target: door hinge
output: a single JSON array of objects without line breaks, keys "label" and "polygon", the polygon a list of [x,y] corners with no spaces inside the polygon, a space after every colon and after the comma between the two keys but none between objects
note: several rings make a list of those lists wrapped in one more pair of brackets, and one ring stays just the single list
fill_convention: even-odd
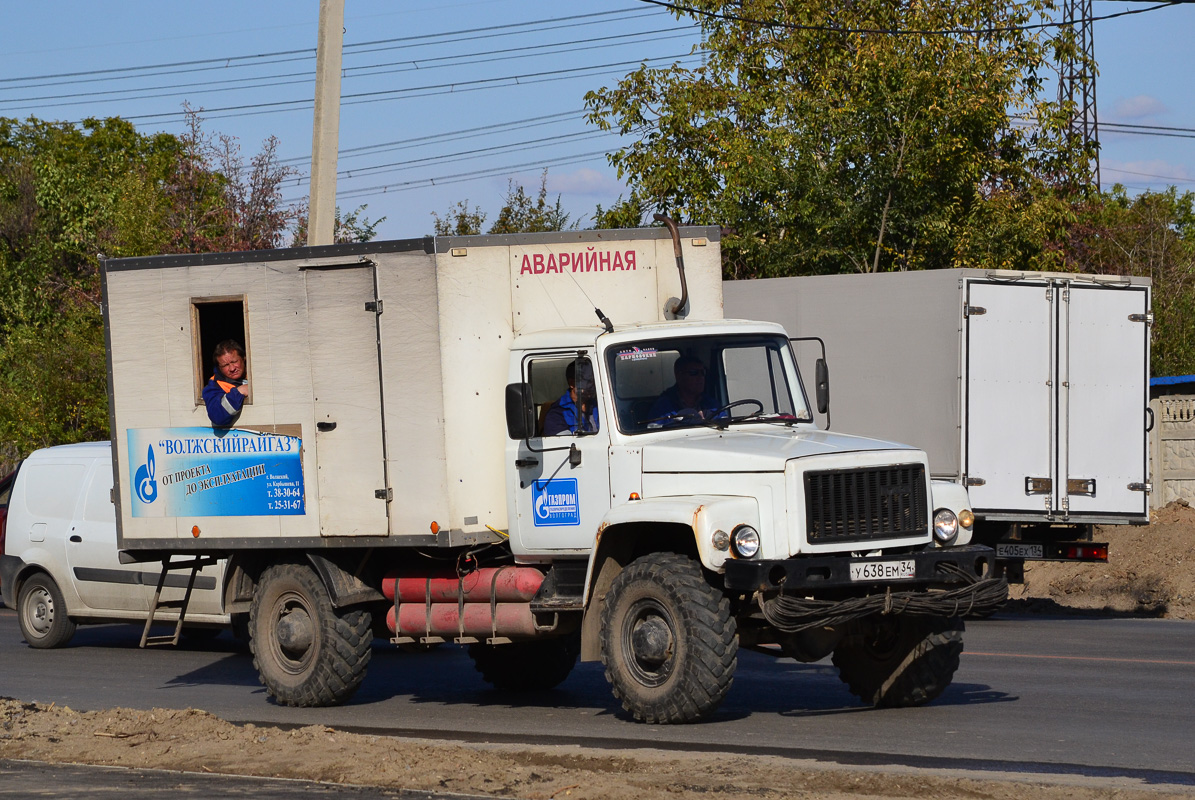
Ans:
[{"label": "door hinge", "polygon": [[365,303],[365,310],[379,314],[383,313],[383,301],[380,299]]},{"label": "door hinge", "polygon": [[967,303],[964,307],[964,317],[968,318],[972,316],[980,316],[986,314],[987,312],[986,308],[979,306],[974,306]]},{"label": "door hinge", "polygon": [[1148,325],[1152,325],[1154,321],[1154,315],[1151,313],[1142,314],[1136,313],[1128,315],[1129,322],[1142,322]]},{"label": "door hinge", "polygon": [[393,500],[393,492],[391,488],[386,488],[384,489],[375,490],[375,498],[390,502]]},{"label": "door hinge", "polygon": [[1096,496],[1096,479],[1074,479],[1072,478],[1067,480],[1067,495],[1083,495],[1092,497]]},{"label": "door hinge", "polygon": [[1025,477],[1025,494],[1032,495],[1051,494],[1052,490],[1052,479],[1047,478]]},{"label": "door hinge", "polygon": [[986,480],[981,478],[975,477],[967,477],[965,483],[966,487],[975,487],[982,486],[986,485]]},{"label": "door hinge", "polygon": [[1128,491],[1134,491],[1148,493],[1146,494],[1152,493],[1153,487],[1151,482],[1132,482],[1127,485]]}]

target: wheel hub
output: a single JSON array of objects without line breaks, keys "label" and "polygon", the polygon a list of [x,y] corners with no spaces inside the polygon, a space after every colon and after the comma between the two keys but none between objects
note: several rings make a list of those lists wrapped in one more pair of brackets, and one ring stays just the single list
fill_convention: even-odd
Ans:
[{"label": "wheel hub", "polygon": [[46,634],[51,627],[53,610],[49,599],[44,592],[38,592],[30,597],[30,601],[33,606],[29,621],[32,627],[40,634]]},{"label": "wheel hub", "polygon": [[637,621],[632,630],[631,639],[635,660],[645,668],[655,670],[667,662],[673,654],[673,634],[667,622],[658,616],[650,616]]},{"label": "wheel hub", "polygon": [[282,652],[291,659],[300,659],[311,647],[314,640],[314,634],[311,617],[304,608],[295,608],[282,615],[277,622],[275,633],[276,640]]}]

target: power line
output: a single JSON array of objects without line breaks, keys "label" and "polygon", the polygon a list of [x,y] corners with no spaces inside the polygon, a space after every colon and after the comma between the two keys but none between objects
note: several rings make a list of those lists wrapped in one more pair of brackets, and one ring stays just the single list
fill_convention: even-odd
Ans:
[{"label": "power line", "polygon": [[1144,9],[1129,10],[1105,15],[1017,26],[977,28],[939,29],[844,28],[832,25],[806,25],[775,20],[762,20],[736,15],[702,10],[662,0],[638,0],[644,3],[658,6],[682,13],[766,27],[845,34],[871,34],[924,36],[929,35],[985,35],[1071,26],[1085,22],[1101,21],[1145,13],[1167,7],[1186,3],[1192,0],[1169,0]]},{"label": "power line", "polygon": [[[530,21],[447,32],[369,41],[344,45],[345,50],[356,54],[388,49],[447,44],[505,35],[514,28],[527,28],[523,33],[551,30],[594,23],[594,18],[618,15],[636,17],[649,16],[660,12],[644,12],[638,9],[618,9],[609,11]],[[222,69],[257,65],[249,62],[270,59],[274,63],[315,58],[315,47],[242,55],[226,56],[144,65],[8,78],[0,78],[0,85],[24,83],[37,80],[45,81],[96,76],[109,76],[98,80],[106,80],[121,76],[134,77],[155,77],[159,75],[184,73],[196,70],[182,68],[199,67],[206,69]],[[362,50],[377,45],[389,45],[375,50]],[[32,84],[20,88],[28,88],[47,84]],[[420,43],[432,39],[443,41]],[[587,23],[576,20],[592,20]],[[556,25],[571,22],[575,24]]]}]

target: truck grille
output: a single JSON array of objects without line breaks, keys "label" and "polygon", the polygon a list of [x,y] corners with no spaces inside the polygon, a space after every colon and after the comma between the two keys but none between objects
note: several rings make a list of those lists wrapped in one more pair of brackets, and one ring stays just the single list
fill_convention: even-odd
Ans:
[{"label": "truck grille", "polygon": [[926,479],[923,464],[811,472],[804,475],[808,538],[811,543],[859,541],[924,535],[928,525]]}]

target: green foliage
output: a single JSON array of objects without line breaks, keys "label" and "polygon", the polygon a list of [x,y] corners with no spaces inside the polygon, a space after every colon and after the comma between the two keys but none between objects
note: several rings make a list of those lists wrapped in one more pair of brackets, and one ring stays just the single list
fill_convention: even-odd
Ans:
[{"label": "green foliage", "polygon": [[631,196],[625,200],[620,194],[618,199],[608,210],[598,204],[593,215],[594,229],[615,229],[644,227],[651,223],[647,218],[651,205],[642,199],[637,192],[632,191]]},{"label": "green foliage", "polygon": [[482,233],[482,226],[487,216],[478,205],[473,210],[469,210],[467,201],[462,200],[450,207],[443,217],[435,212],[431,212],[434,220],[434,234],[441,236],[451,236],[478,235]]},{"label": "green foliage", "polygon": [[1178,193],[1173,187],[1163,192],[1146,192],[1130,199],[1122,187],[1117,186],[1110,192],[1092,195],[1075,203],[1060,235],[1047,245],[1059,269],[1110,275],[1148,277],[1152,279],[1154,324],[1151,357],[1151,371],[1154,376],[1195,374],[1195,192]]},{"label": "green foliage", "polygon": [[[364,204],[344,215],[338,205],[335,209],[334,220],[334,244],[348,244],[372,241],[376,234],[376,229],[387,217],[371,220],[364,216],[368,204]],[[297,219],[290,244],[291,247],[305,246],[307,241],[308,212],[305,206],[297,215]]]},{"label": "green foliage", "polygon": [[[1055,55],[1075,52],[1069,34],[1049,41],[1040,32],[1011,30],[1051,10],[1051,0],[977,0],[892,3],[885,0],[833,0],[815,5],[767,0],[693,0],[695,8],[746,19],[777,21],[773,26],[698,15],[707,55],[700,67],[640,68],[614,86],[587,94],[591,122],[638,139],[609,158],[638,195],[681,220],[727,225],[723,246],[728,277],[935,268],[983,259],[993,246],[1002,266],[1028,266],[1044,234],[1031,229],[1038,218],[1035,203],[1089,156],[1064,134],[1067,110],[1040,98],[1040,74]],[[941,35],[892,35],[886,30],[945,30],[978,29],[984,32]],[[1009,124],[1009,114],[1037,123],[1032,128]],[[1019,242],[1008,248],[1000,244],[1011,231]],[[876,33],[825,31],[825,26]]]}]

